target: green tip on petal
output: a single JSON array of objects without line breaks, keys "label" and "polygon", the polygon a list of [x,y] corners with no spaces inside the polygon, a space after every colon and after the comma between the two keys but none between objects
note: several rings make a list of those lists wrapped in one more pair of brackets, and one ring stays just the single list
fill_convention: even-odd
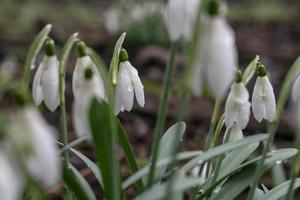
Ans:
[{"label": "green tip on petal", "polygon": [[215,16],[219,15],[220,7],[219,1],[217,0],[210,0],[208,3],[207,7],[207,11],[210,16]]},{"label": "green tip on petal", "polygon": [[77,53],[78,57],[83,57],[87,55],[87,47],[83,41],[79,41],[77,44]]},{"label": "green tip on petal", "polygon": [[54,56],[56,53],[56,49],[55,44],[53,39],[47,39],[45,43],[45,52],[47,56]]},{"label": "green tip on petal", "polygon": [[263,64],[259,62],[257,65],[257,72],[260,77],[262,77],[266,76],[267,72],[266,74],[266,69],[264,65]]},{"label": "green tip on petal", "polygon": [[241,83],[243,81],[243,77],[241,69],[240,71],[239,69],[236,73],[236,77],[235,82],[237,83]]},{"label": "green tip on petal", "polygon": [[85,69],[84,76],[86,80],[90,80],[92,78],[93,74],[92,68],[88,67],[90,68]]},{"label": "green tip on petal", "polygon": [[127,51],[123,48],[122,48],[119,55],[119,60],[120,62],[124,62],[129,60],[129,57]]}]

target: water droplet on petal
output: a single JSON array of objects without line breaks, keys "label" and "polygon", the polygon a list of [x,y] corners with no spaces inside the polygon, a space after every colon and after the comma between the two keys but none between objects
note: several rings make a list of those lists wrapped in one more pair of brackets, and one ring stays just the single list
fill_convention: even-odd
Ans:
[{"label": "water droplet on petal", "polygon": [[279,160],[275,162],[277,166],[278,165],[282,163],[282,162],[283,161]]}]

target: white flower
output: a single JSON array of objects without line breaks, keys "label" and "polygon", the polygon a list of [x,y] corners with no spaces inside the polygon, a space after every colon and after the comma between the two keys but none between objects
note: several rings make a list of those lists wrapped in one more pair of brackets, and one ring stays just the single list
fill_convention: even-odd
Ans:
[{"label": "white flower", "polygon": [[239,127],[240,129],[244,129],[247,125],[249,121],[250,111],[250,107],[251,105],[249,101],[249,94],[245,86],[242,82],[238,83],[233,83],[231,90],[226,101],[225,110],[225,124],[227,128],[229,128],[235,125]]},{"label": "white flower", "polygon": [[235,43],[235,36],[233,31],[224,18],[219,16],[214,17],[208,17],[204,18],[203,22],[202,31],[201,37],[199,43],[198,56],[195,63],[194,68],[194,72],[191,81],[192,86],[191,88],[193,92],[196,96],[200,96],[201,85],[203,81],[207,81],[212,92],[215,97],[222,98],[226,92],[228,88],[233,81],[235,72],[238,65],[237,58],[237,51]]},{"label": "white flower", "polygon": [[25,184],[23,176],[17,168],[16,163],[14,163],[5,150],[1,148],[0,153],[0,188],[1,200],[16,200],[21,199],[21,198]]},{"label": "white flower", "polygon": [[193,167],[191,171],[191,176],[196,177],[194,178],[199,178],[199,180],[200,184],[201,184],[205,183],[207,170],[208,170],[207,166],[207,162],[205,162],[203,168],[201,172],[201,174],[199,174],[200,172],[201,166],[201,162],[199,162],[197,166]]},{"label": "white flower", "polygon": [[276,112],[276,105],[275,98],[272,85],[271,84],[267,76],[258,76],[255,84],[252,96],[252,108],[254,116],[255,119],[259,122],[260,122],[264,119],[268,120],[268,121],[272,122],[275,116]]},{"label": "white flower", "polygon": [[78,97],[74,102],[73,107],[73,111],[72,115],[73,119],[73,125],[76,133],[78,137],[82,137],[87,136],[90,141],[92,139],[91,128],[90,129],[88,114],[91,102],[94,97],[98,99],[100,102],[100,100],[104,100],[104,90],[103,92],[99,86],[99,81],[98,77],[94,74],[92,69],[90,68],[85,70],[87,71],[87,70],[91,69],[91,73],[88,78],[84,78],[80,85],[80,86],[77,90]]},{"label": "white flower", "polygon": [[200,0],[169,0],[167,5],[166,7],[164,19],[171,40],[176,41],[180,39],[184,39],[189,40],[191,36],[193,29],[197,12],[199,6]]},{"label": "white flower", "polygon": [[59,62],[56,56],[55,55],[51,56],[46,55],[41,63],[38,68],[33,81],[33,86],[32,90],[33,94],[33,100],[36,105],[40,105],[43,100],[45,104],[50,111],[53,111],[58,107],[59,103]]},{"label": "white flower", "polygon": [[[235,125],[233,125],[230,130],[230,135],[228,141],[228,142],[232,142],[238,140],[245,138],[244,137],[242,130],[237,126]],[[228,132],[225,133],[229,134],[229,130]],[[224,137],[225,140],[226,136],[226,134]],[[224,141],[223,142],[224,144]]]},{"label": "white flower", "polygon": [[142,83],[138,75],[138,73],[136,69],[131,65],[129,61],[121,61],[119,66],[118,77],[118,84],[116,88],[115,110],[115,114],[117,115],[120,111],[122,112],[125,110],[129,111],[132,109],[134,100],[134,94],[138,104],[142,107],[144,107],[145,101],[144,92],[144,88]]},{"label": "white flower", "polygon": [[102,99],[105,99],[106,97],[105,93],[105,89],[104,85],[103,80],[96,66],[89,56],[87,55],[80,57],[77,60],[75,68],[73,74],[72,86],[75,100],[82,97],[79,95],[79,91],[81,87],[82,89],[82,84],[85,82],[84,75],[85,70],[90,67],[92,70],[95,77],[92,79],[96,79],[92,82],[94,82],[95,86],[99,91],[98,92]]},{"label": "white flower", "polygon": [[59,149],[56,145],[54,136],[55,132],[53,128],[49,126],[42,116],[40,112],[35,108],[31,106],[27,106],[22,108],[16,113],[12,116],[11,123],[8,128],[8,138],[11,145],[17,152],[20,156],[24,165],[28,171],[28,173],[38,181],[39,181],[46,187],[50,187],[56,184],[61,178],[61,161]]}]

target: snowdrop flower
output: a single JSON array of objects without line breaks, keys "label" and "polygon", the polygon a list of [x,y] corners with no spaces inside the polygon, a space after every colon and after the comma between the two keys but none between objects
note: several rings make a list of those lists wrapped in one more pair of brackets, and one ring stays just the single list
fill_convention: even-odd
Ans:
[{"label": "snowdrop flower", "polygon": [[87,68],[84,72],[84,79],[77,91],[80,98],[75,99],[73,106],[73,123],[75,131],[78,137],[82,137],[87,136],[90,141],[92,138],[91,129],[89,124],[88,115],[89,110],[91,102],[94,97],[98,99],[99,101],[104,100],[104,91],[101,91],[101,88],[98,87],[98,79],[96,75],[94,73],[92,68]]},{"label": "snowdrop flower", "polygon": [[208,170],[207,166],[207,162],[205,162],[203,168],[201,172],[201,174],[199,174],[200,172],[201,166],[201,162],[199,162],[197,166],[193,167],[191,171],[191,176],[196,177],[194,178],[199,178],[199,180],[200,184],[201,184],[205,183],[207,170]]},{"label": "snowdrop flower", "polygon": [[117,115],[120,111],[122,112],[125,110],[129,111],[132,109],[134,100],[134,95],[140,107],[144,107],[145,102],[144,91],[144,87],[138,75],[138,71],[134,68],[128,60],[128,55],[125,49],[122,49],[120,53],[120,61],[118,75],[118,84],[116,88],[115,110],[115,114]]},{"label": "snowdrop flower", "polygon": [[16,200],[21,199],[22,194],[25,186],[24,178],[20,172],[16,167],[17,167],[5,150],[1,148],[0,153],[0,189],[1,199],[4,200]]},{"label": "snowdrop flower", "polygon": [[54,136],[55,132],[53,128],[49,126],[42,116],[40,112],[36,108],[32,106],[25,105],[12,116],[11,121],[8,127],[8,140],[13,148],[15,149],[22,159],[23,164],[30,175],[40,182],[46,187],[50,187],[56,184],[61,178],[61,161],[59,149],[56,145]]},{"label": "snowdrop flower", "polygon": [[87,49],[86,45],[82,42],[77,43],[78,57],[75,68],[73,74],[72,87],[74,95],[75,100],[81,98],[80,94],[79,96],[79,91],[81,87],[82,89],[82,84],[84,84],[85,80],[84,73],[87,68],[91,68],[93,72],[94,76],[93,81],[95,85],[95,88],[98,88],[101,98],[104,99],[106,98],[104,83],[102,78],[96,66],[92,60],[87,54]]},{"label": "snowdrop flower", "polygon": [[235,125],[241,129],[244,129],[247,125],[249,121],[250,111],[250,107],[251,105],[249,101],[249,94],[247,89],[242,81],[242,75],[240,71],[238,71],[237,76],[236,82],[232,84],[231,90],[226,101],[225,108],[225,124],[227,128],[229,128]]},{"label": "snowdrop flower", "polygon": [[233,125],[230,130],[231,131],[225,131],[227,132],[225,133],[223,143],[225,143],[226,134],[228,134],[229,134],[229,132],[230,132],[230,135],[228,141],[228,142],[232,142],[238,140],[245,138],[244,137],[242,130],[237,126],[235,125]]},{"label": "snowdrop flower", "polygon": [[276,105],[275,98],[272,85],[271,84],[267,76],[266,75],[266,70],[265,68],[261,63],[258,67],[258,77],[257,77],[252,96],[252,108],[254,116],[255,119],[259,122],[260,122],[264,119],[269,120],[267,121],[272,122],[275,116],[276,112]]},{"label": "snowdrop flower", "polygon": [[38,68],[33,81],[33,89],[32,87],[33,100],[36,105],[40,105],[43,100],[45,104],[50,111],[55,111],[59,104],[59,62],[55,54],[55,46],[53,40],[49,39],[46,43],[45,48],[46,46],[46,54]]},{"label": "snowdrop flower", "polygon": [[172,41],[176,41],[180,39],[184,39],[188,40],[190,39],[198,9],[200,1],[201,0],[169,0],[167,5],[166,7],[165,14],[164,18],[167,29],[167,30]]},{"label": "snowdrop flower", "polygon": [[198,56],[195,61],[194,70],[191,81],[191,90],[195,96],[199,96],[201,93],[201,86],[205,80],[212,91],[213,96],[219,98],[223,98],[227,90],[234,79],[234,75],[236,70],[236,66],[238,66],[237,57],[237,51],[235,43],[235,36],[233,31],[229,25],[224,17],[218,15],[218,12],[214,11],[208,16],[203,17],[203,21],[201,37],[199,41]]}]

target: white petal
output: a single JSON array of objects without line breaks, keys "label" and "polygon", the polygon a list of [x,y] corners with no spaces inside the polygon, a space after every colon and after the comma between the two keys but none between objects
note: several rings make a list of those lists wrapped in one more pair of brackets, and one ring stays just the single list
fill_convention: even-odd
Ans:
[{"label": "white petal", "polygon": [[246,88],[243,83],[234,83],[231,88],[231,90],[226,101],[225,110],[225,123],[226,127],[231,128],[235,123],[239,128],[243,129],[246,127],[249,121],[250,111],[250,107],[251,105],[248,99],[249,99],[249,94]]},{"label": "white petal", "polygon": [[24,179],[16,167],[15,163],[12,162],[11,157],[10,159],[4,150],[5,149],[1,149],[0,154],[0,189],[1,199],[4,200],[16,200],[21,199],[21,197],[24,187]]},{"label": "white petal", "polygon": [[271,122],[274,119],[276,111],[276,105],[275,98],[272,85],[266,75],[265,77],[257,77],[257,79],[254,88],[252,98],[253,112],[255,119],[259,122],[260,122],[264,119],[266,119]]},{"label": "white petal", "polygon": [[237,126],[233,126],[231,129],[229,140],[229,142],[235,141],[238,140],[243,139],[244,135],[243,137],[243,133],[241,129]]},{"label": "white petal", "polygon": [[15,120],[13,124],[9,135],[9,139],[14,147],[18,149],[19,153],[22,153],[21,157],[22,157],[29,174],[42,183],[44,186],[49,187],[55,185],[61,178],[61,161],[60,154],[55,142],[54,131],[46,122],[41,115],[35,108],[29,106],[24,108],[15,116]]},{"label": "white petal", "polygon": [[184,0],[186,1],[178,0],[169,0],[165,11],[165,15],[164,18],[167,29],[170,36],[171,40],[175,41],[180,39],[181,38],[190,39],[191,34],[196,15],[198,7],[200,1],[196,0]]},{"label": "white petal", "polygon": [[58,107],[59,103],[59,63],[56,57],[57,56],[47,57],[47,55],[44,61],[44,68],[41,79],[41,83],[45,105],[47,106],[50,111],[53,111]]},{"label": "white petal", "polygon": [[139,77],[138,72],[127,60],[128,64],[127,62],[128,69],[130,72],[134,90],[136,99],[138,103],[141,107],[144,107],[145,102],[144,87]]},{"label": "white petal", "polygon": [[207,39],[203,37],[203,39],[208,41],[208,47],[202,47],[207,49],[207,66],[206,66],[208,82],[213,93],[215,97],[222,98],[232,82],[238,65],[237,60],[237,50],[235,44],[235,38],[234,33],[227,23],[222,17],[216,17],[211,19],[208,29]]},{"label": "white petal", "polygon": [[43,61],[39,66],[34,77],[33,81],[32,92],[33,100],[36,106],[40,105],[43,99],[43,96],[41,84],[41,78],[43,71]]},{"label": "white petal", "polygon": [[121,110],[123,106],[125,110],[129,111],[131,110],[133,105],[134,97],[133,85],[131,80],[131,76],[128,70],[127,69],[126,62],[121,62],[119,67],[118,78],[118,84],[116,88],[116,95],[120,100]]},{"label": "white petal", "polygon": [[294,82],[292,90],[292,100],[295,102],[299,100],[300,96],[300,74],[298,74]]}]

